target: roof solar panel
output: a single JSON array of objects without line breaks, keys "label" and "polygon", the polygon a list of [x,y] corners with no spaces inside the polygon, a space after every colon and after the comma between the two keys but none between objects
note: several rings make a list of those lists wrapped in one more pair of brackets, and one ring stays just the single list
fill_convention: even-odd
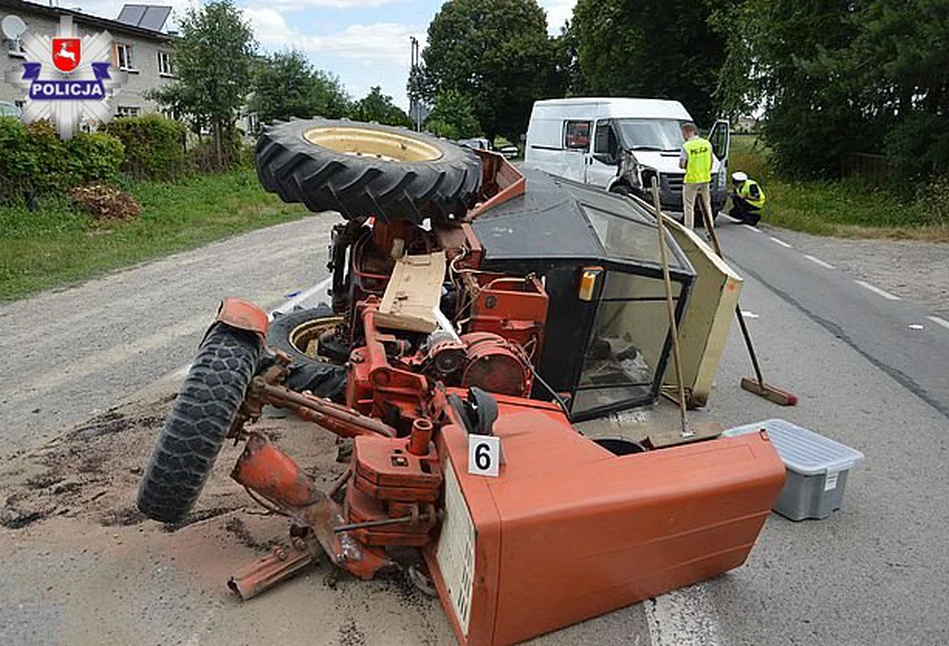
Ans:
[{"label": "roof solar panel", "polygon": [[141,5],[124,5],[117,19],[120,22],[131,25],[137,26],[145,12],[147,6]]},{"label": "roof solar panel", "polygon": [[172,9],[166,6],[148,6],[142,18],[138,26],[155,31],[161,31]]},{"label": "roof solar panel", "polygon": [[161,31],[172,9],[170,6],[160,6],[133,4],[124,5],[116,21],[133,26],[154,31]]}]

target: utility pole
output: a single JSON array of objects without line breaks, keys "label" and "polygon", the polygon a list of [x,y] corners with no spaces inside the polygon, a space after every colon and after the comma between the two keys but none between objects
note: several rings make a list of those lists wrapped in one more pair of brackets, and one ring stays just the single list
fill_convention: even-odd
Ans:
[{"label": "utility pole", "polygon": [[410,96],[410,112],[413,116],[416,127],[416,131],[420,132],[421,128],[421,102],[418,93],[417,83],[419,76],[419,42],[414,36],[410,36],[411,52],[411,59],[410,78],[412,81],[412,96]]}]

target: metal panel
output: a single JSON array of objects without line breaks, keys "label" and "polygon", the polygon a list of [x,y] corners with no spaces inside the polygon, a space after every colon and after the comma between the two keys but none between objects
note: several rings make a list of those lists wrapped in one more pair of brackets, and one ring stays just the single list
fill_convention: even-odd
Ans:
[{"label": "metal panel", "polygon": [[468,636],[475,574],[475,545],[476,535],[474,525],[456,476],[451,459],[445,461],[445,514],[437,548],[436,557],[447,591],[459,625],[464,634]]},{"label": "metal panel", "polygon": [[171,12],[171,7],[167,6],[159,6],[130,4],[123,7],[117,19],[118,22],[137,27],[154,31],[161,31],[167,19]]},{"label": "metal panel", "polygon": [[153,6],[148,6],[143,16],[138,25],[143,28],[155,31],[161,31],[171,11],[171,7]]},{"label": "metal panel", "polygon": [[[679,325],[679,337],[684,385],[689,393],[689,406],[693,408],[706,405],[734,317],[742,285],[741,277],[725,262],[693,231],[666,216],[666,225],[680,247],[688,258],[696,272],[696,277],[684,316]],[[667,385],[675,385],[675,373],[668,370],[664,380]]]}]

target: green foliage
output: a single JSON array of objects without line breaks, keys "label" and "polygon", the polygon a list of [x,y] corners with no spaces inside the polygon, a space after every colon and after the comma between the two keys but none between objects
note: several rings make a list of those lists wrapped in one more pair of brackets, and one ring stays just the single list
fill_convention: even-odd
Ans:
[{"label": "green foliage", "polygon": [[220,158],[226,159],[226,168],[235,168],[244,165],[247,156],[242,153],[244,148],[239,133],[233,130],[226,132],[220,142],[203,140],[189,147],[185,154],[185,167],[187,172],[209,174],[220,170]]},{"label": "green foliage", "polygon": [[250,26],[231,0],[213,0],[206,5],[191,5],[179,25],[179,35],[172,41],[176,80],[151,93],[150,97],[169,109],[174,114],[189,120],[195,132],[211,131],[215,142],[215,158],[218,167],[224,167],[233,162],[222,142],[231,137],[236,119],[252,87],[252,67],[256,46]]},{"label": "green foliage", "polygon": [[533,102],[538,99],[562,95],[565,85],[560,57],[561,51],[548,36],[545,13],[534,0],[448,0],[441,7],[428,28],[428,43],[422,54],[425,64],[426,82],[418,84],[428,100],[432,100],[441,93],[452,90],[469,97],[476,97],[475,115],[487,136],[492,139],[499,133],[515,141],[526,129]]},{"label": "green foliage", "polygon": [[857,176],[835,181],[817,180],[788,180],[774,174],[769,164],[772,152],[763,146],[760,138],[750,135],[734,137],[728,166],[732,171],[743,170],[762,185],[768,197],[764,212],[764,222],[813,234],[858,237],[876,237],[885,236],[943,240],[949,239],[949,177],[934,181],[920,200],[908,198],[884,187],[873,187]]},{"label": "green foliage", "polygon": [[12,117],[1,117],[0,122],[0,201],[9,203],[94,181],[109,181],[116,175],[123,157],[124,148],[121,142],[106,133],[79,133],[70,141],[62,141],[48,120],[26,125]]},{"label": "green foliage", "polygon": [[277,119],[287,120],[293,117],[308,118],[315,116],[336,119],[347,116],[350,110],[350,100],[338,78],[314,68],[300,51],[290,50],[285,52],[277,53],[260,61],[255,70],[253,95],[249,108],[258,115],[260,121],[266,123]]},{"label": "green foliage", "polygon": [[35,149],[35,142],[24,125],[16,117],[0,117],[0,195],[4,196],[4,201],[9,201],[37,183],[53,179],[41,172],[39,159]]},{"label": "green foliage", "polygon": [[893,126],[886,134],[884,144],[885,153],[895,171],[894,180],[911,194],[933,174],[943,174],[949,172],[949,129],[947,129],[945,117],[919,111],[915,111],[906,117],[904,121]]},{"label": "green foliage", "polygon": [[710,124],[718,114],[713,97],[718,71],[725,59],[723,38],[711,30],[708,23],[713,8],[722,4],[722,0],[579,0],[575,7],[567,45],[575,48],[580,74],[574,74],[574,94],[667,98],[681,101],[700,124]]},{"label": "green foliage", "polygon": [[90,133],[78,133],[71,139],[65,142],[66,146],[67,173],[71,185],[77,185],[112,180],[118,172],[125,156],[127,148],[119,139],[104,132]]},{"label": "green foliage", "polygon": [[400,108],[393,103],[391,96],[382,94],[381,87],[376,86],[371,88],[369,94],[355,103],[353,107],[352,118],[358,121],[369,122],[375,122],[387,125],[408,127],[412,125],[409,116]]},{"label": "green foliage", "polygon": [[119,140],[125,145],[125,160],[122,166],[123,171],[138,179],[170,180],[179,177],[185,170],[184,144],[185,134],[184,127],[178,122],[153,113],[142,116],[115,119],[101,129]]},{"label": "green foliage", "polygon": [[923,212],[929,224],[946,227],[949,227],[949,174],[945,174],[934,179],[930,184],[922,197],[921,201],[923,208]]},{"label": "green foliage", "polygon": [[436,96],[434,108],[425,123],[426,129],[437,136],[453,139],[469,138],[481,136],[482,130],[475,115],[474,102],[468,97],[455,90],[447,90]]},{"label": "green foliage", "polygon": [[132,223],[96,222],[77,208],[63,195],[51,195],[40,199],[41,214],[21,206],[0,206],[0,300],[22,297],[40,290],[70,284],[100,273],[205,244],[213,240],[307,216],[308,212],[298,205],[283,204],[277,196],[263,191],[252,168],[210,175],[192,175],[174,183],[154,182],[133,182],[131,192],[141,205],[141,216]]},{"label": "green foliage", "polygon": [[766,112],[761,131],[773,151],[775,167],[788,176],[832,178],[839,176],[849,155],[856,153],[885,153],[896,166],[898,182],[917,181],[949,167],[949,143],[943,137],[949,104],[949,0],[742,0],[722,8],[713,18],[713,24],[726,39],[727,59],[719,75],[719,92],[724,105],[731,111],[763,106]]}]

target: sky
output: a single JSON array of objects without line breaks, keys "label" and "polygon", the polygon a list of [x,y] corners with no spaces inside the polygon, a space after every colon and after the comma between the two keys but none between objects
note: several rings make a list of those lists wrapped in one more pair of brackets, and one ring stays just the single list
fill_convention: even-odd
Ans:
[{"label": "sky", "polygon": [[[424,48],[427,27],[443,2],[435,0],[235,0],[252,26],[262,51],[270,52],[293,48],[302,50],[315,66],[338,76],[352,98],[361,98],[376,84],[404,110],[409,106],[405,91],[410,63],[410,36],[416,36]],[[547,13],[549,32],[556,35],[565,21],[570,18],[576,0],[537,0]],[[115,19],[124,3],[106,0],[59,0],[60,7],[77,7],[85,12]],[[191,0],[132,0],[140,4],[172,5],[175,13],[180,14],[191,4]]]}]

